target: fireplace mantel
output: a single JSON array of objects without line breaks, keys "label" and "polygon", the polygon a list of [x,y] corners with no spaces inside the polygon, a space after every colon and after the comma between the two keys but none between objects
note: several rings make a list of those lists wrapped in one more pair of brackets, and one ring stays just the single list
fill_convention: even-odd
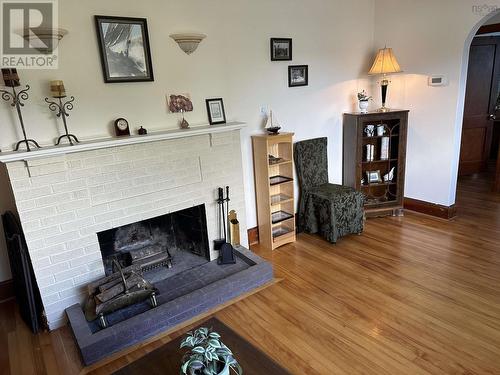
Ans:
[{"label": "fireplace mantel", "polygon": [[136,144],[188,137],[207,134],[226,132],[243,128],[247,125],[242,122],[232,122],[220,125],[208,125],[196,126],[186,129],[178,129],[156,132],[152,132],[146,135],[134,135],[122,138],[108,138],[81,142],[72,146],[67,145],[44,147],[30,152],[24,151],[0,153],[0,162],[5,163],[17,161],[22,161],[39,158],[55,156],[112,147]]}]

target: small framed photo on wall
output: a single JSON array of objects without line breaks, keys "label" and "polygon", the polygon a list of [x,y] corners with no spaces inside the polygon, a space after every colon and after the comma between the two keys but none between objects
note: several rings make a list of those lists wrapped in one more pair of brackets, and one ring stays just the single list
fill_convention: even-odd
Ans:
[{"label": "small framed photo on wall", "polygon": [[308,65],[296,65],[294,66],[289,66],[288,69],[288,83],[289,87],[293,87],[306,86],[308,85]]},{"label": "small framed photo on wall", "polygon": [[271,61],[292,61],[292,38],[271,38]]},{"label": "small framed photo on wall", "polygon": [[215,98],[213,99],[206,99],[206,103],[209,121],[210,125],[222,124],[226,123],[225,110],[224,112],[223,98]]}]

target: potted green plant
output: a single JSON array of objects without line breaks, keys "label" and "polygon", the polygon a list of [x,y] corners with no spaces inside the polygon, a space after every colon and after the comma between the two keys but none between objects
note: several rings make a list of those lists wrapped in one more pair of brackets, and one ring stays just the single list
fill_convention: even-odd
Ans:
[{"label": "potted green plant", "polygon": [[243,373],[242,368],[235,359],[231,351],[220,339],[220,335],[210,329],[202,327],[193,332],[189,331],[181,343],[180,348],[191,348],[184,354],[181,367],[181,374],[188,375],[229,375],[232,369],[235,374],[242,375]]},{"label": "potted green plant", "polygon": [[373,100],[372,96],[368,96],[364,89],[363,91],[357,93],[357,95],[360,111],[362,113],[367,113],[368,111],[369,100]]}]

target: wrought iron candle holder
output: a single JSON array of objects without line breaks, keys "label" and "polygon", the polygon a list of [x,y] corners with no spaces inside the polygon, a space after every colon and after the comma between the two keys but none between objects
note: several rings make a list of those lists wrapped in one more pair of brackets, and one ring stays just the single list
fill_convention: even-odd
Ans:
[{"label": "wrought iron candle holder", "polygon": [[54,112],[56,112],[56,116],[62,118],[65,131],[65,134],[59,137],[56,143],[56,146],[60,144],[62,139],[66,138],[69,141],[70,145],[74,145],[76,143],[80,143],[76,136],[68,132],[67,121],[67,117],[69,117],[68,111],[71,111],[73,108],[74,96],[71,96],[69,100],[64,102],[62,99],[66,97],[64,85],[62,81],[51,81],[51,90],[52,96],[58,100],[58,102],[51,101],[46,96],[45,100],[49,105],[49,109]]},{"label": "wrought iron candle holder", "polygon": [[20,81],[16,69],[2,69],[2,73],[5,84],[5,86],[12,88],[12,92],[4,90],[0,90],[2,99],[8,102],[11,102],[11,106],[16,108],[24,139],[16,144],[15,151],[18,151],[20,146],[24,144],[28,152],[31,151],[30,144],[37,148],[41,148],[35,140],[27,138],[26,130],[25,128],[21,110],[21,107],[25,107],[23,102],[29,99],[28,91],[31,87],[26,84],[26,88],[17,92],[15,88],[20,86]]}]

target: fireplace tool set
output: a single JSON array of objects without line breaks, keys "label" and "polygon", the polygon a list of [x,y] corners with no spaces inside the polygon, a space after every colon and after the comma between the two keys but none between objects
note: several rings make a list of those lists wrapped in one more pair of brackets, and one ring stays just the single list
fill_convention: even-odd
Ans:
[{"label": "fireplace tool set", "polygon": [[231,233],[229,219],[229,203],[230,199],[229,194],[229,186],[225,186],[226,194],[224,198],[224,189],[221,187],[218,188],[218,197],[217,201],[219,212],[219,239],[214,241],[214,248],[219,251],[219,257],[217,261],[219,265],[236,263],[233,246],[231,244]]}]

